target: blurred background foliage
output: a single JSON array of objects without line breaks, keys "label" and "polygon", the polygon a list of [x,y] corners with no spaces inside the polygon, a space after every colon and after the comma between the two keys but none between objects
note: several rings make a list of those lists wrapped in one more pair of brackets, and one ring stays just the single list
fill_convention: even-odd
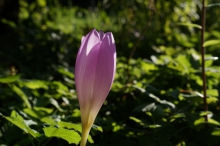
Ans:
[{"label": "blurred background foliage", "polygon": [[[81,131],[80,120],[80,113],[74,83],[74,68],[76,55],[81,41],[81,37],[93,29],[113,32],[117,48],[117,71],[112,89],[99,114],[90,133],[88,145],[99,146],[118,146],[123,145],[132,146],[136,145],[141,146],[218,146],[220,142],[220,104],[219,100],[220,82],[220,61],[218,60],[220,39],[220,9],[210,4],[220,3],[219,0],[207,0],[206,5],[211,7],[207,7],[205,40],[207,41],[206,61],[207,89],[209,111],[203,112],[203,97],[202,93],[200,28],[201,18],[201,0],[172,0],[168,1],[158,0],[86,0],[82,1],[64,0],[0,0],[0,146],[12,145],[21,146],[37,145],[42,146],[57,145],[62,146],[70,144],[79,145]],[[208,115],[209,119],[207,128],[204,120],[203,115]]]}]

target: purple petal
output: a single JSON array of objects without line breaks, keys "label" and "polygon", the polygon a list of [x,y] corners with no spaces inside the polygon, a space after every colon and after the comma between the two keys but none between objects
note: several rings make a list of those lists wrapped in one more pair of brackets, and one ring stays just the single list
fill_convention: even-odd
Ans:
[{"label": "purple petal", "polygon": [[93,108],[98,112],[103,103],[107,96],[110,90],[111,86],[113,82],[115,72],[116,62],[116,48],[115,46],[113,37],[111,33],[107,34],[106,34],[102,41],[100,48],[99,53],[98,59],[96,67],[96,76],[94,84],[94,90],[91,102],[90,104],[94,106]]},{"label": "purple petal", "polygon": [[103,39],[105,35],[103,31],[99,31],[99,34],[100,38],[99,36],[100,40],[104,40]]}]

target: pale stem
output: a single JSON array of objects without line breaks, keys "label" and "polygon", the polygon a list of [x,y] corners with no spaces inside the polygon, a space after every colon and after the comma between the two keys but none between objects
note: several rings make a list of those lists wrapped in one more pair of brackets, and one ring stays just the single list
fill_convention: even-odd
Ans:
[{"label": "pale stem", "polygon": [[82,128],[82,133],[80,146],[86,146],[86,144],[90,130],[92,125],[87,125]]}]

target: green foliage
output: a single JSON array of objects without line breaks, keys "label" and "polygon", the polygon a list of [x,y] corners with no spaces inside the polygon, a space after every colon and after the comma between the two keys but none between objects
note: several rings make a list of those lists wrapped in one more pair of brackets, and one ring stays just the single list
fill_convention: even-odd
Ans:
[{"label": "green foliage", "polygon": [[205,47],[213,45],[220,44],[220,40],[208,40],[210,41],[206,41],[203,45]]},{"label": "green foliage", "polygon": [[[57,145],[61,146],[68,145],[79,145],[81,132],[80,113],[74,81],[74,68],[75,58],[81,41],[81,37],[94,28],[105,31],[112,31],[115,38],[117,50],[117,70],[114,83],[110,92],[96,119],[89,136],[87,145],[105,146],[120,145],[132,146],[136,145],[165,146],[218,146],[220,142],[220,103],[219,99],[220,81],[219,41],[220,37],[219,26],[220,20],[216,18],[220,13],[220,9],[213,6],[218,6],[219,2],[212,0],[207,5],[207,13],[206,17],[207,23],[205,37],[206,42],[202,45],[207,48],[206,60],[207,96],[209,111],[204,111],[201,71],[200,38],[200,4],[197,0],[159,1],[130,0],[132,1],[116,0],[98,2],[97,7],[85,9],[74,5],[62,6],[61,1],[32,0],[28,1],[19,0],[19,19],[17,23],[7,18],[0,18],[0,23],[8,32],[0,36],[0,136],[0,145],[15,145],[19,146],[32,145],[42,145],[46,146]],[[128,67],[128,57],[137,44],[136,49]],[[203,119],[207,114],[208,122]]]},{"label": "green foliage", "polygon": [[48,127],[47,127],[43,128],[46,138],[47,137],[56,137],[61,138],[69,142],[69,144],[73,143],[78,144],[80,141],[80,137],[78,133],[73,130],[69,130],[62,128]]},{"label": "green foliage", "polygon": [[35,138],[39,137],[40,135],[40,134],[29,127],[29,125],[33,124],[37,124],[33,121],[31,120],[27,121],[29,120],[25,120],[17,113],[15,112],[17,111],[12,111],[12,112],[10,117],[3,116],[3,117],[15,125],[20,128],[25,132],[29,134]]}]

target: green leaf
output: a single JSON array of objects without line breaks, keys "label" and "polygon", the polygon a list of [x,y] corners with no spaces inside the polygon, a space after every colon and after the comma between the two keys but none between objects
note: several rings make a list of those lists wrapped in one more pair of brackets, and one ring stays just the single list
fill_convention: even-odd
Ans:
[{"label": "green leaf", "polygon": [[1,78],[0,79],[0,83],[9,83],[17,81],[20,77],[20,75],[15,75],[13,76],[9,76]]},{"label": "green leaf", "polygon": [[193,27],[201,29],[203,28],[199,25],[191,23],[178,23],[178,25],[188,26],[189,27]]},{"label": "green leaf", "polygon": [[[77,124],[71,123],[60,121],[59,123],[58,121],[58,126],[62,128],[73,129],[76,131],[80,132],[81,134],[82,130],[81,124]],[[102,132],[103,132],[102,128],[99,126],[93,125],[92,128],[93,128]],[[94,143],[93,139],[92,139],[91,135],[88,136],[88,140],[90,143]]]},{"label": "green leaf", "polygon": [[147,91],[143,88],[139,87],[135,85],[132,85],[133,88],[134,86],[134,88],[139,90],[139,91],[143,93]]},{"label": "green leaf", "polygon": [[172,114],[171,119],[181,118],[184,118],[185,116],[185,114],[183,113],[178,113],[173,115]]},{"label": "green leaf", "polygon": [[133,111],[136,112],[146,112],[144,113],[149,112],[151,112],[153,117],[156,118],[160,118],[162,117],[164,113],[162,105],[158,105],[160,104],[156,105],[155,103],[149,103],[147,104],[142,104],[136,107]]},{"label": "green leaf", "polygon": [[147,125],[146,127],[153,129],[161,127],[161,125],[155,124],[153,125]]},{"label": "green leaf", "polygon": [[220,136],[220,129],[218,128],[217,128],[213,130],[211,134],[211,135],[216,136]]},{"label": "green leaf", "polygon": [[11,89],[24,101],[25,105],[29,108],[31,108],[31,104],[29,103],[28,98],[24,92],[19,88],[15,85],[10,85]]},{"label": "green leaf", "polygon": [[174,110],[175,106],[172,102],[171,102],[164,100],[160,100],[160,98],[151,93],[149,93],[148,96],[152,98],[156,101],[160,103],[160,104],[167,105],[170,107],[172,107]]},{"label": "green leaf", "polygon": [[205,41],[203,45],[203,47],[205,47],[213,45],[220,44],[220,40],[208,40],[210,41]]},{"label": "green leaf", "polygon": [[80,117],[81,115],[81,113],[79,109],[75,109],[71,112],[73,113],[72,116],[75,117]]},{"label": "green leaf", "polygon": [[46,108],[42,107],[35,107],[31,109],[29,109],[27,108],[23,110],[24,112],[31,116],[35,118],[41,119],[41,118],[49,116],[53,111],[53,109]]},{"label": "green leaf", "polygon": [[210,4],[205,7],[209,8],[215,6],[220,6],[220,3],[213,3],[215,4]]},{"label": "green leaf", "polygon": [[136,107],[133,111],[137,111],[138,112],[142,111],[143,112],[154,111],[156,107],[155,103],[149,103],[147,104],[143,104]]},{"label": "green leaf", "polygon": [[208,104],[213,103],[217,103],[218,102],[218,98],[216,97],[209,97],[208,96],[207,101]]},{"label": "green leaf", "polygon": [[61,108],[56,100],[52,98],[49,99],[51,104],[55,106],[60,112],[64,112],[65,111]]},{"label": "green leaf", "polygon": [[44,81],[36,80],[31,80],[29,81],[25,81],[21,83],[28,88],[33,89],[38,89],[42,88],[47,90],[48,88],[48,87],[45,83]]},{"label": "green leaf", "polygon": [[219,59],[217,58],[219,57],[207,57],[206,56],[205,61],[210,60],[214,60],[214,61]]},{"label": "green leaf", "polygon": [[177,60],[184,68],[184,70],[188,69],[191,65],[189,61],[189,60],[186,55],[178,55],[176,59],[174,60]]},{"label": "green leaf", "polygon": [[213,113],[210,111],[202,111],[200,114],[200,116],[205,116]]},{"label": "green leaf", "polygon": [[8,25],[13,28],[17,27],[16,26],[16,24],[12,21],[2,18],[1,17],[1,22]]},{"label": "green leaf", "polygon": [[46,0],[37,0],[38,5],[42,7],[45,7],[46,5]]},{"label": "green leaf", "polygon": [[50,125],[56,126],[55,125],[57,124],[55,120],[56,119],[51,118],[53,117],[47,116],[49,117],[44,117],[39,120],[41,121]]},{"label": "green leaf", "polygon": [[94,143],[93,139],[92,139],[91,135],[88,135],[88,140],[90,143]]},{"label": "green leaf", "polygon": [[218,95],[218,90],[216,89],[207,89],[206,93],[207,91],[207,95],[213,96],[217,97]]},{"label": "green leaf", "polygon": [[[31,135],[35,138],[41,136],[39,135],[41,134],[36,131],[32,129],[28,126],[28,123],[30,123],[30,121],[27,121],[22,118],[16,111],[12,111],[11,115],[12,116],[8,117],[2,115],[3,117],[18,127],[27,133]],[[33,124],[33,121],[32,122]]]},{"label": "green leaf", "polygon": [[132,120],[137,123],[143,126],[145,125],[142,121],[134,117],[130,116],[129,119]]},{"label": "green leaf", "polygon": [[92,127],[92,128],[101,132],[103,132],[103,130],[101,126],[98,126],[93,124]]},{"label": "green leaf", "polygon": [[54,85],[56,86],[56,91],[61,94],[66,95],[66,94],[69,90],[67,86],[66,86],[60,82],[56,81],[54,81],[53,84]]},{"label": "green leaf", "polygon": [[131,116],[130,115],[129,119],[132,120],[137,123],[145,127],[152,128],[153,129],[161,127],[161,125],[153,124],[155,125],[145,125],[141,120]]},{"label": "green leaf", "polygon": [[155,65],[151,63],[141,62],[142,69],[147,73],[148,73],[153,70],[156,70],[157,69]]},{"label": "green leaf", "polygon": [[61,67],[57,70],[57,71],[62,74],[66,76],[71,78],[72,80],[74,78],[74,74],[66,69],[67,68]]},{"label": "green leaf", "polygon": [[[198,125],[206,123],[205,119],[204,118],[204,117],[197,119],[194,123],[195,126],[199,126]],[[208,122],[207,123],[218,126],[220,126],[220,123],[217,121],[213,119],[208,119]]]},{"label": "green leaf", "polygon": [[56,137],[64,139],[64,140],[68,141],[69,144],[72,144],[73,143],[78,145],[81,139],[80,135],[76,132],[73,130],[69,130],[62,128],[50,127],[46,127],[44,128],[43,129],[43,130],[45,134],[45,136],[50,137]]},{"label": "green leaf", "polygon": [[66,122],[60,121],[59,123],[58,121],[58,126],[62,128],[73,129],[79,132],[82,132],[81,124],[77,124]]}]

